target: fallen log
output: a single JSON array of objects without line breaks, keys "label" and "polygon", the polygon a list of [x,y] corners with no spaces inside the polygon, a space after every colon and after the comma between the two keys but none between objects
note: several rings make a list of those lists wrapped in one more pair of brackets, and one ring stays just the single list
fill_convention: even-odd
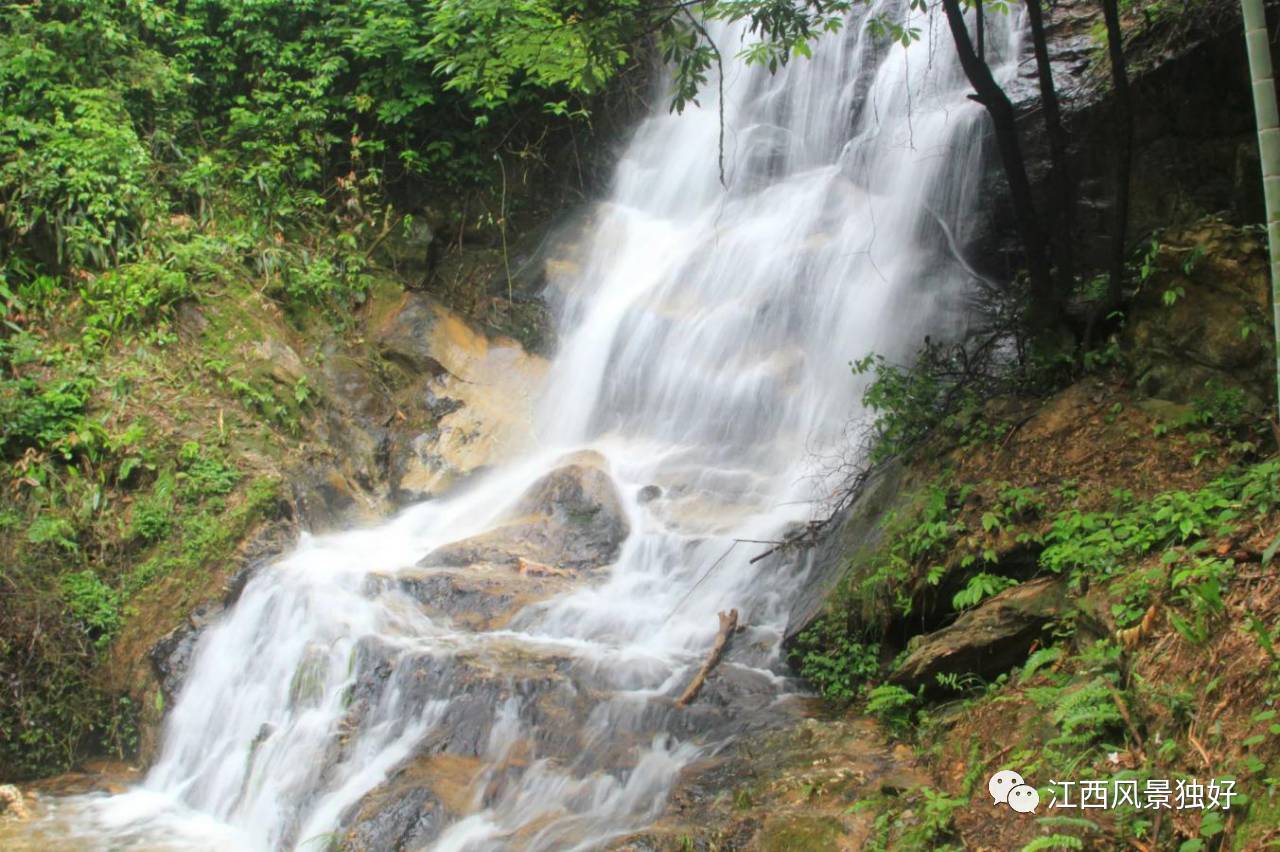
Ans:
[{"label": "fallen log", "polygon": [[727,613],[721,611],[718,615],[720,625],[718,635],[707,659],[697,674],[676,702],[677,706],[686,706],[695,699],[707,677],[719,662],[726,648],[732,633],[736,630],[738,621],[738,613],[737,609],[732,609]]}]

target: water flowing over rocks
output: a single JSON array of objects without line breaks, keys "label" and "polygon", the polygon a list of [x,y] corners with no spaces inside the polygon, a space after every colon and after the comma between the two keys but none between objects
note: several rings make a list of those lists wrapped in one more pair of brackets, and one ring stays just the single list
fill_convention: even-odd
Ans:
[{"label": "water flowing over rocks", "polygon": [[630,530],[615,487],[605,468],[605,459],[597,453],[583,453],[574,458],[573,463],[556,469],[538,481],[525,493],[500,525],[482,535],[449,544],[430,553],[422,560],[421,565],[458,566],[487,563],[519,568],[522,559],[557,568],[576,570],[600,567],[612,563]]},{"label": "water flowing over rocks", "polygon": [[[198,638],[176,635],[164,656],[187,668],[168,713],[162,748],[142,787],[120,797],[76,803],[82,835],[170,839],[198,848],[299,849],[328,836],[358,848],[531,849],[598,848],[658,821],[682,772],[736,742],[762,737],[806,711],[786,663],[782,637],[814,600],[803,595],[815,565],[792,552],[757,561],[758,544],[805,523],[842,479],[822,461],[845,447],[846,424],[860,394],[845,365],[872,350],[899,358],[926,333],[945,336],[963,325],[956,308],[973,278],[948,236],[973,212],[987,149],[980,118],[953,60],[920,41],[888,52],[868,39],[859,7],[845,32],[820,44],[811,60],[778,71],[746,66],[729,75],[723,117],[733,128],[757,128],[726,154],[727,193],[713,155],[721,138],[721,104],[693,105],[679,117],[658,109],[632,136],[608,201],[584,218],[572,261],[547,257],[547,300],[558,316],[560,346],[551,363],[480,331],[419,292],[378,294],[365,312],[367,351],[324,353],[321,394],[334,399],[297,484],[299,520],[312,533],[254,578]],[[1015,71],[1020,35],[1012,14],[990,28],[988,54],[1006,76]],[[849,143],[869,146],[861,165],[878,176],[873,191],[853,191],[839,164]],[[733,41],[745,34],[720,22],[714,36]],[[684,707],[679,699],[701,675],[706,679]],[[284,356],[278,382],[288,382],[295,364]],[[379,526],[368,515],[402,507]],[[362,357],[379,365],[361,380]],[[295,349],[305,370],[316,354]]]}]

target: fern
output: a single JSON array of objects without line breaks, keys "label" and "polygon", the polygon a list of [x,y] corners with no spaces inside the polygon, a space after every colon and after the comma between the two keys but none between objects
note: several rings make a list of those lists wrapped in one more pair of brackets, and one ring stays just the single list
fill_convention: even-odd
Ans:
[{"label": "fern", "polygon": [[1053,721],[1068,735],[1079,733],[1096,735],[1122,720],[1109,691],[1100,679],[1096,679],[1080,688],[1066,693],[1058,701],[1052,715]]},{"label": "fern", "polygon": [[1040,668],[1059,660],[1063,654],[1060,647],[1048,647],[1039,649],[1030,655],[1023,667],[1021,677],[1022,681],[1028,681]]},{"label": "fern", "polygon": [[1084,848],[1083,842],[1078,838],[1063,834],[1055,834],[1045,837],[1041,837],[1034,840],[1022,847],[1022,852],[1039,852],[1039,850],[1060,849],[1080,850]]},{"label": "fern", "polygon": [[1037,824],[1042,828],[1055,828],[1060,829],[1077,828],[1095,832],[1100,830],[1098,824],[1085,818],[1060,815],[1050,815],[1037,818]]}]

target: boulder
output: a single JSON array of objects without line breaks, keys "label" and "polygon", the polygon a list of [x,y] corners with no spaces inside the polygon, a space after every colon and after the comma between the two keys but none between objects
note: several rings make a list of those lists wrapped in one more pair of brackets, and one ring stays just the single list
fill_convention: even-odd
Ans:
[{"label": "boulder", "polygon": [[526,606],[567,590],[572,584],[570,578],[527,571],[521,573],[503,565],[478,564],[460,568],[434,568],[400,572],[393,576],[374,575],[368,579],[366,593],[374,595],[393,589],[400,591],[416,601],[429,615],[446,617],[456,625],[479,631],[506,628],[514,615]]},{"label": "boulder", "polygon": [[347,820],[349,826],[343,847],[354,852],[415,849],[423,848],[438,836],[448,816],[440,800],[429,788],[415,783],[417,779],[395,779],[364,797]]},{"label": "boulder", "polygon": [[922,686],[927,690],[938,690],[937,675],[974,673],[987,678],[998,675],[1024,659],[1030,647],[1050,622],[1064,610],[1065,598],[1061,580],[1056,577],[1046,577],[1019,584],[993,597],[976,608],[963,614],[950,626],[923,636],[904,662],[890,676],[890,682],[912,689]]},{"label": "boulder", "polygon": [[427,555],[420,564],[428,566],[462,566],[487,563],[519,568],[521,559],[563,569],[584,570],[610,564],[615,560],[629,531],[629,524],[612,480],[603,468],[603,459],[597,454],[579,454],[571,463],[556,469],[533,484],[520,499],[503,524],[481,535],[448,544]]},{"label": "boulder", "polygon": [[402,367],[410,374],[440,374],[445,368],[440,364],[435,350],[433,330],[443,314],[443,308],[432,299],[422,293],[406,292],[374,331],[374,338],[383,357]]}]

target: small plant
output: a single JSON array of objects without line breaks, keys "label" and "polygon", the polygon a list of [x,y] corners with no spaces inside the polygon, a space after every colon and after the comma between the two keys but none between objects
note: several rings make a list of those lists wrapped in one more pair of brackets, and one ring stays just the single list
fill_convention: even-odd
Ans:
[{"label": "small plant", "polygon": [[953,607],[958,610],[962,610],[972,608],[984,600],[1016,585],[1017,581],[1010,578],[983,572],[979,572],[969,578],[965,587],[953,597]]},{"label": "small plant", "polygon": [[92,570],[85,570],[63,576],[61,583],[63,595],[71,614],[80,624],[99,650],[107,645],[121,624],[120,602],[118,594],[99,579]]},{"label": "small plant", "polygon": [[85,412],[91,385],[86,379],[62,380],[43,385],[29,377],[0,384],[0,455],[29,447],[44,451],[54,451],[68,460],[75,454],[76,436],[85,426]]},{"label": "small plant", "polygon": [[29,543],[36,545],[52,544],[68,552],[74,552],[78,550],[79,546],[76,541],[76,531],[73,525],[65,518],[43,513],[28,526],[26,538]]},{"label": "small plant", "polygon": [[866,681],[879,673],[879,646],[874,643],[865,643],[849,635],[844,625],[831,616],[822,619],[798,636],[793,656],[799,659],[801,675],[818,689],[825,699],[847,701],[857,697]]},{"label": "small plant", "polygon": [[197,442],[186,442],[179,451],[180,467],[178,493],[184,500],[195,502],[205,497],[225,495],[232,491],[240,479],[240,473],[226,461],[216,449],[202,447]]},{"label": "small plant", "polygon": [[157,499],[136,502],[133,508],[130,529],[130,535],[145,542],[156,542],[168,536],[173,526],[173,507],[168,501]]},{"label": "small plant", "polygon": [[891,684],[883,684],[868,691],[866,709],[869,714],[883,722],[896,733],[904,733],[910,726],[920,699],[905,688]]}]

